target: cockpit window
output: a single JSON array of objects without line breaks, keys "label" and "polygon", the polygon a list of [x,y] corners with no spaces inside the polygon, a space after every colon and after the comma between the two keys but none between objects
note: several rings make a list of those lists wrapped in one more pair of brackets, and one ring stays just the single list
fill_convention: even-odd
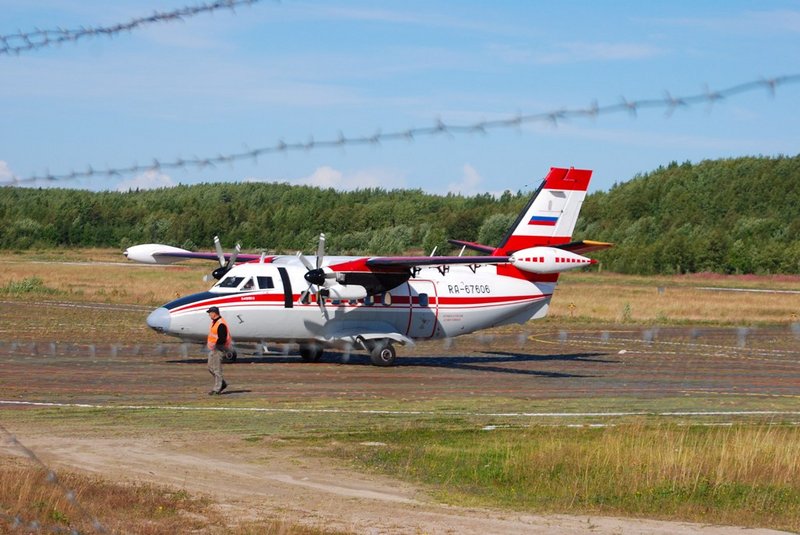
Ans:
[{"label": "cockpit window", "polygon": [[259,289],[273,289],[274,285],[272,277],[264,276],[257,276],[258,283]]},{"label": "cockpit window", "polygon": [[222,279],[217,286],[221,288],[234,288],[238,287],[241,282],[243,281],[244,277],[238,277],[233,276]]},{"label": "cockpit window", "polygon": [[253,290],[255,285],[254,281],[252,277],[250,277],[245,283],[242,287],[242,290],[245,291],[249,290]]}]

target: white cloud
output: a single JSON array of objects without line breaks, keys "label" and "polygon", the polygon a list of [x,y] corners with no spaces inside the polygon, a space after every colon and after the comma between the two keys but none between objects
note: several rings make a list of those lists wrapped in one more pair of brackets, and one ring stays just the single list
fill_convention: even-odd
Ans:
[{"label": "white cloud", "polygon": [[295,181],[296,183],[314,186],[324,188],[335,188],[341,185],[343,180],[343,173],[329,166],[323,166],[318,168],[309,176]]},{"label": "white cloud", "polygon": [[163,188],[173,187],[177,185],[170,176],[155,170],[149,170],[130,179],[120,182],[117,186],[117,191],[125,191],[138,189],[141,190]]},{"label": "white cloud", "polygon": [[774,148],[763,151],[769,153],[792,153],[791,143],[783,149],[780,141],[764,137],[759,138],[755,137],[749,138],[719,135],[715,136],[690,133],[677,133],[665,132],[659,129],[651,130],[643,128],[603,128],[596,126],[582,126],[577,124],[561,123],[554,129],[551,124],[540,123],[524,126],[526,130],[545,135],[551,138],[556,137],[563,139],[596,141],[604,144],[653,149],[688,150],[723,151],[738,151],[754,153],[759,152],[758,148],[767,145]]},{"label": "white cloud", "polygon": [[[389,190],[403,188],[407,185],[404,175],[397,170],[378,168],[365,169],[349,172],[343,172],[330,166],[321,166],[308,176],[286,180],[291,185],[305,185],[323,188],[331,188],[342,191],[371,188],[381,188]],[[254,177],[247,177],[245,182],[272,182],[272,180],[267,180]]]},{"label": "white cloud", "polygon": [[15,176],[6,162],[0,159],[0,183],[5,183],[13,181]]},{"label": "white cloud", "polygon": [[399,172],[386,169],[366,169],[348,173],[344,173],[329,166],[323,166],[318,168],[309,176],[290,181],[291,183],[315,186],[323,188],[333,188],[337,190],[350,190],[372,188],[396,189],[405,186],[405,180]]},{"label": "white cloud", "polygon": [[745,11],[731,15],[713,17],[653,18],[639,18],[633,20],[660,25],[670,25],[682,27],[698,28],[706,30],[728,33],[740,33],[755,35],[773,34],[777,32],[796,33],[800,32],[800,11],[788,9],[778,9],[774,10],[754,11]]},{"label": "white cloud", "polygon": [[482,178],[475,168],[469,164],[464,164],[463,169],[463,174],[462,179],[458,182],[448,184],[448,192],[461,194],[467,196],[473,195],[481,192],[479,188]]},{"label": "white cloud", "polygon": [[574,42],[558,43],[546,50],[535,50],[505,45],[491,45],[488,50],[507,63],[518,64],[556,64],[575,63],[589,61],[605,61],[634,60],[651,58],[663,54],[663,50],[654,46],[640,43]]},{"label": "white cloud", "polygon": [[[334,19],[411,25],[453,29],[508,35],[524,35],[530,32],[529,28],[506,24],[499,24],[485,19],[477,20],[460,17],[455,12],[438,13],[431,11],[420,12],[418,8],[411,8],[406,11],[375,8],[355,8],[314,5],[309,10],[307,5],[303,16],[307,18],[311,16],[321,17],[325,19]],[[302,12],[302,5],[299,9],[295,6],[295,11]]]}]

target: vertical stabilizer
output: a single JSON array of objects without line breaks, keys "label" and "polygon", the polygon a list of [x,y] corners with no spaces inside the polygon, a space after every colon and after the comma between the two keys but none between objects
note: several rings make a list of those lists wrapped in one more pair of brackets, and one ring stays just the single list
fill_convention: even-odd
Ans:
[{"label": "vertical stabilizer", "polygon": [[570,242],[580,209],[586,194],[592,171],[570,168],[551,168],[542,185],[519,216],[493,254],[497,256],[509,255],[516,251],[530,247],[546,245],[558,245]]}]

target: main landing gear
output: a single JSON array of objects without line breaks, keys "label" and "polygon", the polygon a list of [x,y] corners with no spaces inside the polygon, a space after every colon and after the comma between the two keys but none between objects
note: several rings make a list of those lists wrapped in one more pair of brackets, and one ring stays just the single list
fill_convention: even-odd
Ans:
[{"label": "main landing gear", "polygon": [[[372,364],[378,366],[385,367],[394,365],[396,358],[396,350],[390,339],[383,339],[381,340],[372,340],[362,342],[364,347],[369,353]],[[318,362],[324,353],[324,348],[321,344],[311,343],[303,343],[299,345],[299,352],[301,357],[304,362]]]},{"label": "main landing gear", "polygon": [[396,357],[396,351],[390,340],[378,340],[369,345],[368,347],[372,364],[378,366],[386,367],[394,364]]},{"label": "main landing gear", "polygon": [[308,362],[318,362],[322,356],[324,352],[324,348],[318,344],[300,344],[299,349],[300,355],[303,361]]}]

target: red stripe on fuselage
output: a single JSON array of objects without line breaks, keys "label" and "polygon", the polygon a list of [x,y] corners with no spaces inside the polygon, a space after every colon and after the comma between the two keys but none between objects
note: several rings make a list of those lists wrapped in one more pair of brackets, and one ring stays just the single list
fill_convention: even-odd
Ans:
[{"label": "red stripe on fuselage", "polygon": [[[245,295],[223,296],[218,298],[206,299],[171,310],[171,313],[180,313],[204,311],[211,306],[218,306],[224,309],[233,306],[244,306],[248,307],[263,306],[284,306],[284,294],[249,294]],[[445,308],[458,307],[478,307],[495,306],[539,299],[550,296],[546,294],[534,294],[532,295],[486,296],[447,296],[429,297],[429,308],[436,306]],[[392,305],[385,305],[378,303],[366,305],[362,302],[352,304],[347,301],[334,305],[330,300],[326,300],[326,306],[351,308],[390,309],[407,309],[411,306],[419,307],[419,299],[406,296],[392,296]],[[317,303],[313,301],[307,305],[299,304],[300,293],[292,296],[297,308],[312,307],[318,307]]]}]

